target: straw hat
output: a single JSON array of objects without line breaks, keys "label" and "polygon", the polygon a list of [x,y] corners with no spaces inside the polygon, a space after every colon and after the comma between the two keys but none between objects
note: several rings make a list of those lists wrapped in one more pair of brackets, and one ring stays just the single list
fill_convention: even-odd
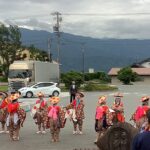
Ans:
[{"label": "straw hat", "polygon": [[59,99],[61,98],[57,97],[53,96],[55,97],[50,97],[50,99],[49,99],[52,104],[56,104],[61,100]]},{"label": "straw hat", "polygon": [[44,97],[44,94],[41,92],[40,92],[36,95],[39,97]]},{"label": "straw hat", "polygon": [[98,102],[100,104],[106,102],[106,98],[108,97],[105,96],[100,96]]},{"label": "straw hat", "polygon": [[148,101],[150,98],[150,97],[146,96],[143,96],[140,101],[143,102]]},{"label": "straw hat", "polygon": [[20,96],[17,92],[16,94],[12,94],[9,99],[11,100],[9,101],[12,101],[17,100]]},{"label": "straw hat", "polygon": [[122,93],[117,93],[113,95],[115,96],[113,97],[121,97],[119,98],[123,97],[123,94]]},{"label": "straw hat", "polygon": [[81,92],[79,92],[75,93],[80,95],[80,97],[84,97],[84,94]]}]

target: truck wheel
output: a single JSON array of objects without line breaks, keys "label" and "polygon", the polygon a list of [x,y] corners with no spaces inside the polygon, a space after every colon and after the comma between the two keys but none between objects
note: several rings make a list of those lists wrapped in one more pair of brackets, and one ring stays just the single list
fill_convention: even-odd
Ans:
[{"label": "truck wheel", "polygon": [[29,98],[33,97],[33,93],[31,92],[27,92],[26,95],[27,98]]},{"label": "truck wheel", "polygon": [[59,92],[57,91],[55,91],[51,94],[54,96],[59,96]]}]

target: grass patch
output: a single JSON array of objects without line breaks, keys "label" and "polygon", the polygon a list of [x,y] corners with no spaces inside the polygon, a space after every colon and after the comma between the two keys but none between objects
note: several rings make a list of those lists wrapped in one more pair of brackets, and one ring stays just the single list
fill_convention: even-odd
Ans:
[{"label": "grass patch", "polygon": [[8,92],[8,86],[4,85],[2,86],[0,86],[0,91],[6,92],[7,90]]},{"label": "grass patch", "polygon": [[108,84],[99,84],[89,83],[85,85],[84,88],[85,91],[107,91],[116,90],[119,88],[115,86],[106,85]]}]

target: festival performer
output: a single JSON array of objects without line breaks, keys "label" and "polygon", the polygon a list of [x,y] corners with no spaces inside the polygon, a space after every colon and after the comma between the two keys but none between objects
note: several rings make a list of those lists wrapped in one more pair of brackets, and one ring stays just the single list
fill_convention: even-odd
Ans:
[{"label": "festival performer", "polygon": [[124,112],[124,108],[123,103],[121,100],[121,98],[124,96],[120,93],[118,93],[114,95],[115,99],[114,103],[112,107],[112,108],[115,112],[115,113],[117,116],[118,122],[125,122]]},{"label": "festival performer", "polygon": [[59,142],[59,137],[61,125],[60,118],[61,107],[57,105],[60,100],[60,98],[58,97],[50,97],[50,102],[52,105],[48,107],[48,114],[49,124],[51,136],[51,141],[54,142]]},{"label": "festival performer", "polygon": [[0,120],[2,127],[2,131],[1,129],[0,133],[9,133],[8,129],[7,128],[5,132],[5,128],[6,120],[8,114],[7,110],[7,106],[9,102],[9,97],[7,93],[1,92],[0,95],[1,99],[0,110]]},{"label": "festival performer", "polygon": [[25,111],[22,111],[24,110],[20,108],[20,105],[18,101],[19,95],[18,93],[14,93],[16,94],[11,94],[10,98],[10,102],[7,106],[8,115],[6,123],[9,130],[9,133],[11,140],[16,141],[20,140],[19,139],[19,136],[20,126],[23,126],[23,122],[24,122],[26,116]]},{"label": "festival performer", "polygon": [[95,141],[93,142],[96,144],[99,137],[100,136],[105,132],[107,127],[106,120],[106,114],[109,108],[106,104],[106,96],[100,96],[98,102],[98,106],[96,107],[95,122],[95,131],[97,132],[97,136]]},{"label": "festival performer", "polygon": [[142,125],[145,125],[143,124],[147,122],[146,115],[146,113],[150,108],[148,105],[149,105],[149,100],[150,98],[148,96],[144,96],[141,98],[142,106],[138,106],[135,112],[132,116],[132,121],[133,119],[135,123],[137,128],[140,129],[142,128]]},{"label": "festival performer", "polygon": [[37,134],[41,133],[44,134],[46,133],[45,128],[46,130],[47,116],[47,107],[48,109],[47,103],[44,99],[44,94],[40,92],[38,94],[38,98],[40,98],[36,101],[36,105],[34,106],[33,106],[36,111],[36,112],[33,118],[35,120],[35,124],[39,125],[38,126],[38,131],[36,132]]},{"label": "festival performer", "polygon": [[[74,129],[73,134],[81,134],[79,135],[83,134],[82,129],[83,125],[84,113],[84,104],[83,100],[84,94],[80,92],[78,92],[77,91],[76,96],[72,103],[67,106],[66,108],[67,110],[71,109],[73,110],[72,113],[72,118]],[[78,132],[77,130],[77,126],[79,130]]]}]

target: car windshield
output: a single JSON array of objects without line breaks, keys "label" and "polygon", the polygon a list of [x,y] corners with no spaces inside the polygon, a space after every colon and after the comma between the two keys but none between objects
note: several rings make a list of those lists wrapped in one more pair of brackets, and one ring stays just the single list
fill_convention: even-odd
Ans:
[{"label": "car windshield", "polygon": [[24,78],[31,77],[32,73],[32,71],[30,70],[10,70],[9,73],[8,77],[11,78]]}]

